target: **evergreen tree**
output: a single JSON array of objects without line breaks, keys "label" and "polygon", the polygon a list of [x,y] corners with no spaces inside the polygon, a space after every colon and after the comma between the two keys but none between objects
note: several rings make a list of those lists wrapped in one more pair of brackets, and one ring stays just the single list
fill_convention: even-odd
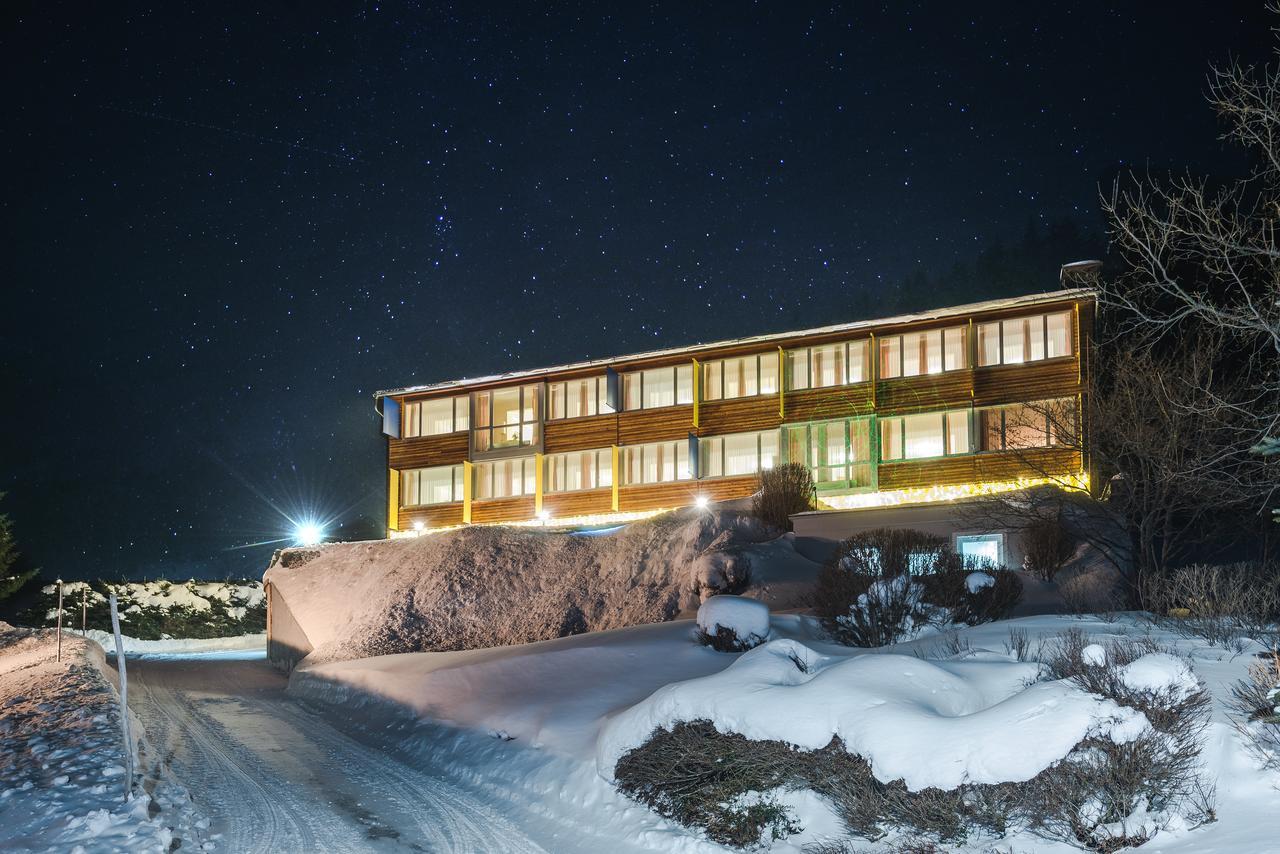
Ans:
[{"label": "evergreen tree", "polygon": [[[11,521],[7,514],[0,514],[0,601],[3,601],[16,592],[37,574],[38,570],[33,568],[15,571],[13,569],[19,555],[17,551]],[[4,493],[0,493],[2,499]]]}]

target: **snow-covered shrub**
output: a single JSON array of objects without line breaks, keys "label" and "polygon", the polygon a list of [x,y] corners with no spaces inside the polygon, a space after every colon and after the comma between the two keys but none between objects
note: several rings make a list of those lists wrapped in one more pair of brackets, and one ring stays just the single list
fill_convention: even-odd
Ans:
[{"label": "snow-covered shrub", "polygon": [[1265,767],[1280,770],[1280,652],[1273,651],[1269,654],[1264,654],[1249,664],[1246,678],[1238,681],[1233,687],[1228,706],[1235,714],[1232,723],[1243,737],[1251,753]]},{"label": "snow-covered shrub", "polygon": [[811,472],[807,466],[799,463],[786,463],[761,471],[759,478],[759,487],[753,498],[752,507],[755,516],[775,529],[787,531],[792,529],[790,518],[792,514],[812,510],[815,487]]},{"label": "snow-covered shrub", "polygon": [[1124,745],[1107,739],[1088,739],[1073,753],[1026,789],[1034,826],[1073,843],[1104,852],[1141,844],[1169,822],[1196,823],[1212,819],[1212,792],[1202,779],[1200,758],[1211,699],[1187,662],[1149,638],[1116,638],[1104,643],[1095,642],[1078,630],[1070,630],[1045,647],[1044,664],[1047,678],[1068,680],[1084,690],[1141,713],[1151,725],[1148,731]]},{"label": "snow-covered shrub", "polygon": [[769,608],[765,603],[733,595],[716,595],[708,598],[699,608],[697,614],[698,638],[700,643],[722,652],[741,652],[755,647],[769,639]]},{"label": "snow-covered shrub", "polygon": [[[109,594],[115,592],[118,598],[123,633],[138,639],[155,640],[166,638],[212,638],[257,633],[266,630],[266,596],[260,581],[252,580],[173,583],[167,580],[131,582],[99,582],[68,582],[63,585],[63,625],[79,629],[83,611],[87,628],[110,631]],[[35,625],[51,625],[57,621],[57,585],[47,585],[40,589],[40,597],[32,609],[23,615],[23,619]]]},{"label": "snow-covered shrub", "polygon": [[905,573],[900,575],[876,579],[853,604],[846,614],[835,617],[830,631],[838,641],[852,646],[867,647],[885,646],[912,638],[928,627],[939,626],[950,622],[950,612],[924,601],[925,587],[909,574]]},{"label": "snow-covered shrub", "polygon": [[976,625],[1006,618],[1022,596],[1022,582],[1016,573],[1003,568],[963,566],[957,569],[946,570],[917,577],[925,590],[924,598],[929,604],[950,610],[950,622],[972,625]]},{"label": "snow-covered shrub", "polygon": [[1280,619],[1280,564],[1238,563],[1227,565],[1192,565],[1149,576],[1143,582],[1141,592],[1143,606],[1162,627],[1188,635],[1202,638],[1212,644],[1229,645],[1243,638],[1252,638],[1271,646],[1280,638],[1277,623]]}]

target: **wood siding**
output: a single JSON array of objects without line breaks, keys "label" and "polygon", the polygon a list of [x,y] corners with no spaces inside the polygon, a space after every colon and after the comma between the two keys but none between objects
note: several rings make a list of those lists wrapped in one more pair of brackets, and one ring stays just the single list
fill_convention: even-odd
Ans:
[{"label": "wood siding", "polygon": [[883,491],[945,485],[987,482],[1005,482],[1019,479],[1073,474],[1081,470],[1080,454],[1073,449],[1058,449],[1050,448],[1011,452],[995,452],[936,459],[882,463],[879,467],[879,489]]},{"label": "wood siding", "polygon": [[467,459],[468,449],[468,433],[464,431],[442,435],[407,439],[389,439],[389,467],[403,470],[448,465],[459,464]]},{"label": "wood siding", "polygon": [[1074,356],[1058,359],[1011,365],[987,367],[976,369],[974,379],[974,405],[981,406],[1017,402],[1028,402],[1059,397],[1075,396],[1080,390],[1080,364]]},{"label": "wood siding", "polygon": [[966,406],[972,401],[973,374],[972,370],[958,370],[938,374],[882,380],[877,383],[875,404],[877,413],[906,413],[947,408],[958,405]]},{"label": "wood siding", "polygon": [[462,524],[463,514],[463,506],[461,501],[454,503],[416,507],[401,507],[399,513],[399,531],[413,531],[414,523],[421,521],[426,528],[458,525]]},{"label": "wood siding", "polygon": [[473,501],[471,507],[473,523],[496,522],[526,520],[535,518],[534,497],[530,495],[512,498],[495,499],[480,501]]},{"label": "wood siding", "polygon": [[683,405],[653,409],[624,412],[618,415],[618,423],[617,440],[619,445],[632,445],[680,439],[686,438],[692,429],[693,405]]},{"label": "wood siding", "polygon": [[599,489],[549,494],[545,495],[543,501],[543,510],[553,519],[611,512],[612,504],[612,488]]},{"label": "wood siding", "polygon": [[673,483],[653,484],[621,487],[619,495],[619,509],[624,512],[677,507],[692,505],[700,494],[713,501],[726,500],[748,496],[755,492],[758,479],[754,474],[750,476],[682,481]]},{"label": "wood siding", "polygon": [[780,424],[778,394],[765,395],[721,401],[703,402],[700,407],[698,435],[703,436],[774,429]]},{"label": "wood siding", "polygon": [[618,415],[606,414],[579,418],[555,420],[546,423],[544,429],[544,452],[548,453],[603,448],[616,444],[618,440]]},{"label": "wood siding", "polygon": [[872,385],[868,382],[853,385],[831,387],[790,392],[786,393],[785,422],[792,423],[857,417],[872,413]]}]

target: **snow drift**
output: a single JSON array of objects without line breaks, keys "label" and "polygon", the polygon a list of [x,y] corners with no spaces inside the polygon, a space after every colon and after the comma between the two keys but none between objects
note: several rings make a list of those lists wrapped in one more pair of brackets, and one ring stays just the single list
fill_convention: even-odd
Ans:
[{"label": "snow drift", "polygon": [[865,655],[852,658],[823,656],[795,640],[781,639],[749,651],[720,673],[666,686],[609,721],[598,742],[597,769],[608,780],[622,755],[646,742],[656,728],[670,729],[677,723],[708,719],[720,733],[738,733],[750,739],[783,741],[805,750],[820,749],[838,735],[849,751],[866,758],[875,777],[883,783],[901,779],[912,792],[927,788],[953,789],[964,783],[1024,782],[1058,761],[1089,735],[1125,744],[1146,732],[1150,725],[1141,713],[1079,689],[1065,681],[1035,682],[1040,665],[1011,661],[1004,655],[935,662],[898,654]]},{"label": "snow drift", "polygon": [[[311,663],[420,651],[448,651],[519,644],[581,633],[670,620],[716,592],[742,592],[780,607],[797,607],[796,594],[808,589],[819,567],[796,553],[790,535],[772,540],[758,521],[741,510],[723,507],[711,511],[692,508],[658,516],[596,536],[519,527],[471,527],[414,538],[284,550],[277,555],[264,578],[272,587],[272,659],[292,663],[308,653]],[[286,654],[276,648],[286,643],[292,650]]]}]

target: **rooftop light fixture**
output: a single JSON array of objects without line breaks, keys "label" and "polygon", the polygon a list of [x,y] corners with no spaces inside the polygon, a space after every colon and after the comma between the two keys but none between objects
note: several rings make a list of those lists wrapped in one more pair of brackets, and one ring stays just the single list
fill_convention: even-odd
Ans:
[{"label": "rooftop light fixture", "polygon": [[708,497],[704,495],[698,495],[695,499],[695,506],[699,509],[706,509],[709,503]]},{"label": "rooftop light fixture", "polygon": [[297,525],[295,532],[295,539],[299,546],[313,546],[318,544],[324,540],[325,533],[322,527],[316,523],[308,522]]}]

